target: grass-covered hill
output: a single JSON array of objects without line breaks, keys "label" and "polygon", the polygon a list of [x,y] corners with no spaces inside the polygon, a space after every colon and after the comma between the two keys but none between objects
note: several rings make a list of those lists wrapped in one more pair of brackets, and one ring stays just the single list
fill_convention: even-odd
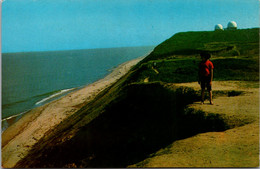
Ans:
[{"label": "grass-covered hill", "polygon": [[258,64],[259,52],[259,29],[257,28],[251,29],[234,30],[199,32],[184,32],[178,33],[157,46],[151,54],[143,60],[142,64],[138,65],[139,69],[137,74],[134,78],[135,81],[142,81],[146,78],[149,78],[149,81],[179,82],[186,82],[197,81],[197,77],[198,65],[200,61],[199,53],[207,51],[213,55],[211,59],[215,67],[214,72],[214,80],[244,80],[248,81],[250,80],[259,81],[258,72],[259,68]]},{"label": "grass-covered hill", "polygon": [[251,55],[255,55],[259,52],[258,48],[259,44],[259,28],[254,28],[252,29],[231,30],[219,31],[212,31],[190,32],[181,32],[176,34],[159,45],[155,48],[153,52],[148,58],[151,59],[157,59],[172,55],[186,55],[197,54],[203,51],[208,51],[216,55],[226,56]]},{"label": "grass-covered hill", "polygon": [[[259,64],[258,59],[259,51],[258,47],[259,43],[258,29],[246,29],[244,30],[209,32],[189,32],[176,34],[172,37],[156,47],[152,53],[114,84],[98,95],[95,99],[88,103],[80,110],[72,115],[46,134],[32,149],[29,154],[18,163],[15,167],[59,167],[125,167],[129,165],[137,163],[147,158],[151,154],[167,146],[177,140],[187,138],[200,133],[212,131],[221,131],[249,123],[230,118],[230,124],[225,117],[217,114],[207,114],[204,112],[191,109],[185,109],[187,105],[199,100],[199,96],[198,92],[191,88],[185,87],[178,87],[174,85],[176,83],[197,81],[197,75],[199,59],[198,53],[202,51],[209,51],[213,53],[212,61],[215,67],[214,72],[214,80],[228,80],[259,81]],[[222,95],[229,95],[237,92],[231,91],[213,93],[215,97]]]}]

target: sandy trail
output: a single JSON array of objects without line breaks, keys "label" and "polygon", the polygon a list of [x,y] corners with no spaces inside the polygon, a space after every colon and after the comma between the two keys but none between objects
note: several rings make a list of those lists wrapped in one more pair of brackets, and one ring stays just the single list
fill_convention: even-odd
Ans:
[{"label": "sandy trail", "polygon": [[59,99],[47,104],[40,107],[36,108],[25,114],[22,118],[5,130],[2,134],[2,166],[6,168],[10,168],[14,167],[17,162],[22,158],[26,156],[28,152],[35,143],[44,136],[45,133],[50,130],[66,118],[79,110],[86,103],[92,100],[96,96],[103,90],[115,82],[119,79],[131,69],[131,67],[135,65],[145,57],[141,57],[122,64],[117,67],[114,71],[104,78],[77,91],[71,93]]}]

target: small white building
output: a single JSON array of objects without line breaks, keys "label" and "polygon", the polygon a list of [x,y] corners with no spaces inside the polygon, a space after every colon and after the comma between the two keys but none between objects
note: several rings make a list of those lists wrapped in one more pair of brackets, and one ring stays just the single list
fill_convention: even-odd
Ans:
[{"label": "small white building", "polygon": [[237,28],[237,23],[234,21],[230,21],[227,26],[227,30],[236,30]]},{"label": "small white building", "polygon": [[215,31],[222,30],[223,30],[223,26],[221,24],[217,24],[216,26],[215,24]]}]

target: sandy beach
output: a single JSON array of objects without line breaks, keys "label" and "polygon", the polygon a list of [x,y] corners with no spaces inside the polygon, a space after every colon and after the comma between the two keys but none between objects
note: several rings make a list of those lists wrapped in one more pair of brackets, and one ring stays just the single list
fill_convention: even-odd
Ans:
[{"label": "sandy beach", "polygon": [[120,65],[108,75],[104,78],[93,83],[79,90],[73,92],[59,99],[44,105],[31,110],[15,123],[5,130],[2,134],[2,167],[6,168],[10,168],[14,167],[17,162],[21,159],[26,156],[29,151],[37,141],[43,137],[45,133],[49,131],[68,117],[79,110],[83,106],[94,98],[102,91],[109,86],[115,82],[128,72],[131,68],[145,57],[141,57],[134,60],[129,61]]}]

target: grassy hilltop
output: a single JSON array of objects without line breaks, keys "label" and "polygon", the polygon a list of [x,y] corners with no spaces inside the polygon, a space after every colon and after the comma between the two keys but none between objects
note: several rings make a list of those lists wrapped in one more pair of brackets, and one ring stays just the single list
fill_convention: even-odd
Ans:
[{"label": "grassy hilltop", "polygon": [[[192,88],[175,86],[176,83],[191,82],[197,81],[197,75],[200,51],[210,51],[213,56],[211,60],[215,66],[214,73],[214,80],[219,81],[225,80],[254,81],[253,86],[258,88],[259,74],[259,64],[258,60],[259,52],[259,28],[228,31],[204,32],[190,32],[178,33],[155,48],[153,52],[140,63],[133,67],[130,72],[100,94],[92,101],[60,124],[37,143],[29,154],[16,165],[17,167],[125,167],[143,161],[157,151],[170,145],[176,141],[191,137],[199,133],[223,131],[251,123],[252,119],[240,119],[236,116],[228,117],[215,113],[208,114],[200,110],[187,109],[187,105],[199,100],[199,92]],[[214,97],[241,95],[241,91],[214,91]]]},{"label": "grassy hilltop", "polygon": [[[178,33],[173,36],[156,47],[152,53],[147,57],[145,59],[140,67],[139,73],[135,80],[138,81],[143,80],[143,78],[148,77],[150,81],[180,82],[186,82],[197,81],[197,74],[199,59],[199,53],[203,51],[209,52],[213,55],[212,60],[216,68],[214,71],[214,80],[251,80],[258,81],[258,67],[259,45],[259,37],[258,35],[259,31],[258,27],[253,29],[233,30],[224,31],[192,32],[184,32]],[[151,69],[156,62],[156,68],[160,74],[159,75]]]},{"label": "grassy hilltop", "polygon": [[235,56],[242,55],[249,56],[253,55],[258,54],[259,39],[258,35],[259,31],[258,27],[253,29],[232,30],[220,31],[212,31],[190,32],[184,32],[178,33],[173,36],[162,43],[155,48],[154,52],[150,55],[149,59],[156,59],[163,58],[170,55],[189,55],[196,54],[202,51],[208,51],[216,55],[227,56]]}]

